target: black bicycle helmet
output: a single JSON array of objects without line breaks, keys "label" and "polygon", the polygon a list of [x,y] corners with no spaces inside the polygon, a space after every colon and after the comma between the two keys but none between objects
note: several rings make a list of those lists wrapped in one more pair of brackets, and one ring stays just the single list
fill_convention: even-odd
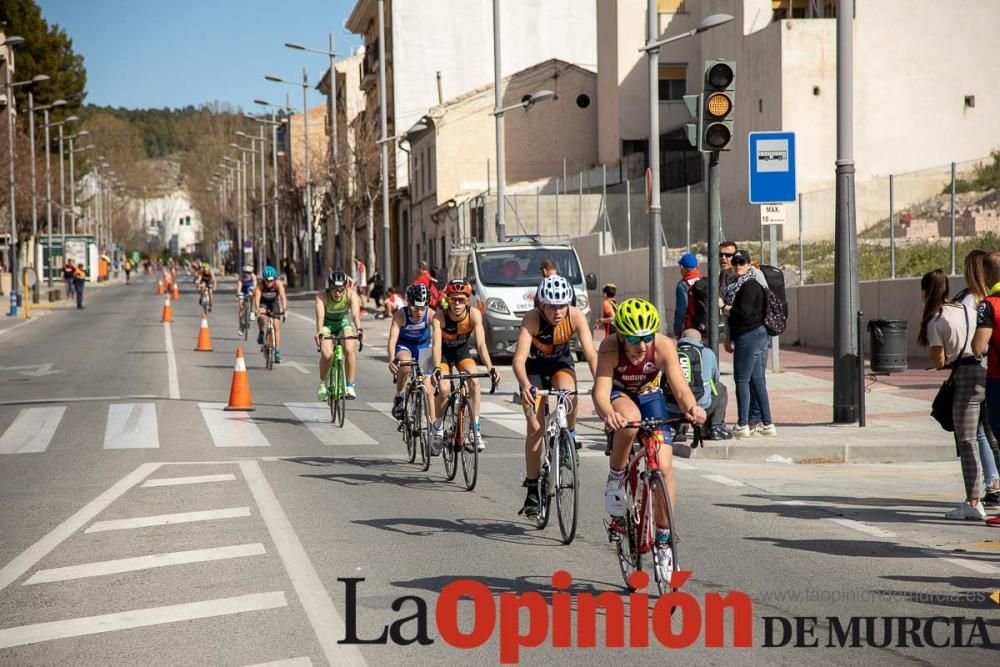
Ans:
[{"label": "black bicycle helmet", "polygon": [[409,305],[415,307],[426,307],[429,305],[430,297],[429,291],[425,285],[421,283],[410,284],[406,289],[406,299]]}]

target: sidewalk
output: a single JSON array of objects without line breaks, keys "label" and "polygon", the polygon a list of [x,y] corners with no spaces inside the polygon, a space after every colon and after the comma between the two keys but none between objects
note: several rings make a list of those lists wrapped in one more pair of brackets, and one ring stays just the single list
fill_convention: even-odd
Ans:
[{"label": "sidewalk", "polygon": [[[781,373],[767,372],[768,393],[772,415],[778,428],[778,436],[774,438],[755,437],[748,440],[736,440],[707,443],[703,457],[762,461],[775,454],[800,462],[900,462],[952,460],[956,455],[952,436],[941,429],[929,415],[932,399],[947,375],[936,371],[926,371],[927,359],[910,357],[907,371],[889,376],[870,377],[866,368],[866,427],[832,424],[833,354],[831,350],[818,350],[801,347],[783,347],[780,351]],[[732,370],[732,354],[721,351],[723,382],[730,389],[726,423],[735,424],[737,411]]]}]

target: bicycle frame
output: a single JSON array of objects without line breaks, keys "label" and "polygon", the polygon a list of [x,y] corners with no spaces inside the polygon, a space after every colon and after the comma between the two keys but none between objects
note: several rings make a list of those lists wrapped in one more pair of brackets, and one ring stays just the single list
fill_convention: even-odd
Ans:
[{"label": "bicycle frame", "polygon": [[[545,422],[543,429],[543,466],[553,458],[550,443],[554,442],[558,443],[558,438],[560,431],[569,429],[568,424],[568,415],[572,412],[573,408],[571,397],[577,395],[577,390],[544,390],[536,389],[535,395],[545,399],[545,408],[544,412]],[[555,473],[548,475],[548,482],[545,491],[548,496],[553,496],[559,483],[559,467],[555,466]],[[555,414],[550,410],[548,398],[554,395],[557,399]]]}]

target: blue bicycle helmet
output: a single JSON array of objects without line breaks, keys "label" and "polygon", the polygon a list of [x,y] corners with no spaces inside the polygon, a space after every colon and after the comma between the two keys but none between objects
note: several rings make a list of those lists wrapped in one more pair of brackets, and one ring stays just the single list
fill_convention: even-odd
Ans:
[{"label": "blue bicycle helmet", "polygon": [[269,265],[264,268],[262,275],[264,279],[268,280],[272,280],[277,279],[278,275],[278,270],[274,267]]}]

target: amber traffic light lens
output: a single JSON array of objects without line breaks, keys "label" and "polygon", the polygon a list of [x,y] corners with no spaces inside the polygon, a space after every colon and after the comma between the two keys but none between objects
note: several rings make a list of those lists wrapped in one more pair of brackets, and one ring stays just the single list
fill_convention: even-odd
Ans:
[{"label": "amber traffic light lens", "polygon": [[707,78],[709,84],[714,88],[723,89],[729,87],[734,78],[734,74],[733,70],[728,64],[722,63],[718,63],[710,68]]},{"label": "amber traffic light lens", "polygon": [[732,103],[730,99],[727,95],[720,93],[715,93],[710,95],[707,101],[706,108],[709,114],[715,117],[720,118],[725,117],[730,111],[732,107]]}]

